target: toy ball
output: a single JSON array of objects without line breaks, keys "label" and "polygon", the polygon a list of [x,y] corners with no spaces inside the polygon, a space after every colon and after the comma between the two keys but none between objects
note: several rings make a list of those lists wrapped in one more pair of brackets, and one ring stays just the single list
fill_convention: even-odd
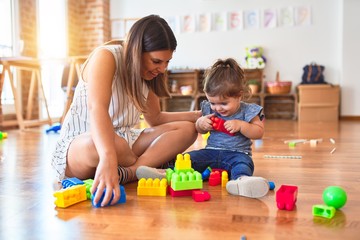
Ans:
[{"label": "toy ball", "polygon": [[338,186],[330,186],[326,188],[323,193],[323,201],[324,201],[326,205],[334,207],[336,209],[338,209],[342,207],[346,204],[347,199],[347,195],[345,191],[345,190]]}]

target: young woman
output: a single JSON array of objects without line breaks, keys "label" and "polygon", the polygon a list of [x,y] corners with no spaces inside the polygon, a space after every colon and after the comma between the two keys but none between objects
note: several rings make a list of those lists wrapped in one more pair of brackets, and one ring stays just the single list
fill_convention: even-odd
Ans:
[{"label": "young woman", "polygon": [[[150,15],[137,21],[130,30],[126,39],[122,44],[111,42],[95,49],[84,64],[82,68],[81,77],[75,91],[73,102],[63,122],[60,137],[53,155],[52,164],[57,173],[58,181],[68,177],[76,177],[82,179],[94,178],[94,182],[91,190],[93,193],[97,190],[94,200],[95,204],[99,201],[102,194],[106,188],[106,193],[101,205],[106,206],[114,193],[111,204],[115,204],[120,196],[119,183],[124,184],[130,181],[136,180],[135,172],[139,165],[158,167],[174,158],[179,153],[183,152],[196,140],[197,134],[194,123],[201,114],[197,112],[185,112],[169,113],[160,111],[159,97],[169,96],[164,79],[164,75],[177,45],[176,38],[165,20],[155,15]],[[142,113],[150,127],[143,130],[133,129],[138,122]]]}]

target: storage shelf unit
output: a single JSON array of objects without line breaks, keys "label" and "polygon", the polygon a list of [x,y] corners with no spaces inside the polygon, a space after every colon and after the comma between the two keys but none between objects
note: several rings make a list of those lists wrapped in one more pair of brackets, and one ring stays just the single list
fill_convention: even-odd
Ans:
[{"label": "storage shelf unit", "polygon": [[[188,69],[184,70],[168,70],[166,82],[171,95],[171,99],[161,99],[161,106],[163,111],[186,111],[199,110],[201,101],[206,99],[205,95],[202,90],[203,88],[204,69]],[[258,81],[260,88],[259,92],[252,95],[248,102],[252,102],[264,107],[265,114],[266,118],[272,119],[276,118],[285,119],[297,119],[297,95],[292,93],[286,94],[271,94],[266,92],[263,76],[263,69],[244,69],[246,81],[253,80]]]}]

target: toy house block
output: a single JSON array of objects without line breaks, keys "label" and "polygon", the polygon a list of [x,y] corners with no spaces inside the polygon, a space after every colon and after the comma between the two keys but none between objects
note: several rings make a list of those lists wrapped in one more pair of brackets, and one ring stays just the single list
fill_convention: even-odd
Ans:
[{"label": "toy house block", "polygon": [[195,190],[181,190],[175,191],[175,190],[170,187],[172,186],[168,186],[168,190],[169,194],[173,197],[177,197],[192,196],[192,192]]},{"label": "toy house block", "polygon": [[188,154],[183,154],[185,155],[179,154],[178,153],[175,163],[175,172],[179,172],[191,170],[192,169],[191,164],[190,155]]},{"label": "toy house block", "polygon": [[[119,204],[126,203],[126,195],[125,188],[121,185],[119,185],[120,191],[120,197],[117,203],[115,204]],[[106,189],[105,189],[99,201],[95,204],[93,200],[96,193],[96,190],[95,192],[92,196],[91,198],[92,200],[92,206],[96,208],[102,207],[101,206],[101,201],[102,203],[104,196],[105,198]],[[106,206],[110,206],[114,196],[113,193],[109,202]]]},{"label": "toy house block", "polygon": [[137,194],[139,196],[166,196],[167,190],[167,181],[168,180],[164,179],[161,180],[157,178],[155,179],[148,178],[148,179],[143,178],[138,181]]},{"label": "toy house block", "polygon": [[313,216],[317,216],[326,218],[330,219],[334,217],[336,210],[334,207],[325,205],[313,205],[312,210],[312,212]]},{"label": "toy house block", "polygon": [[222,119],[218,117],[214,116],[212,118],[211,116],[212,123],[213,121],[212,126],[214,130],[222,132],[227,134],[231,136],[233,136],[236,134],[231,133],[227,130],[226,129],[224,126],[225,120]]},{"label": "toy house block", "polygon": [[227,171],[223,171],[221,174],[222,178],[221,176],[221,185],[222,187],[226,187],[227,182],[229,181],[228,176],[228,175]]},{"label": "toy house block", "polygon": [[202,177],[200,173],[196,171],[192,172],[182,173],[184,172],[179,173],[173,173],[171,179],[171,188],[176,191],[183,190],[202,189],[203,185]]},{"label": "toy house block", "polygon": [[77,185],[56,191],[53,195],[56,199],[54,203],[58,207],[62,208],[66,208],[79,202],[87,200],[86,193],[86,186],[84,185]]},{"label": "toy house block", "polygon": [[75,177],[71,178],[70,178],[62,180],[61,185],[62,183],[62,186],[64,189],[72,186],[79,185],[83,185],[84,183],[83,181]]},{"label": "toy house block", "polygon": [[285,210],[292,211],[294,208],[295,204],[297,200],[298,186],[282,185],[281,186],[277,192],[276,193],[276,197],[277,207],[282,210],[284,209]]},{"label": "toy house block", "polygon": [[193,190],[192,192],[192,196],[193,200],[197,202],[201,202],[210,200],[211,196],[208,192],[199,190]]},{"label": "toy house block", "polygon": [[93,184],[93,179],[88,179],[83,181],[86,187],[86,191],[87,199],[90,200],[92,195],[91,192],[91,188]]},{"label": "toy house block", "polygon": [[211,172],[209,179],[209,186],[216,186],[221,184],[221,177],[220,172],[216,171],[215,172]]}]

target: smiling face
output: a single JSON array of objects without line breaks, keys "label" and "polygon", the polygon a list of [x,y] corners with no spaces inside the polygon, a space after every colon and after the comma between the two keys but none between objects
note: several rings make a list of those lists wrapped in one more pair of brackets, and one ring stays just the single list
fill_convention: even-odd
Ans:
[{"label": "smiling face", "polygon": [[172,50],[160,50],[162,51],[158,51],[146,52],[142,53],[141,64],[141,77],[146,80],[151,80],[158,76],[160,73],[164,73],[169,63],[172,58],[173,52]]},{"label": "smiling face", "polygon": [[207,98],[211,105],[211,109],[216,112],[222,116],[226,117],[230,116],[234,114],[239,110],[240,106],[240,97],[226,97],[214,96],[212,97],[207,95]]}]

